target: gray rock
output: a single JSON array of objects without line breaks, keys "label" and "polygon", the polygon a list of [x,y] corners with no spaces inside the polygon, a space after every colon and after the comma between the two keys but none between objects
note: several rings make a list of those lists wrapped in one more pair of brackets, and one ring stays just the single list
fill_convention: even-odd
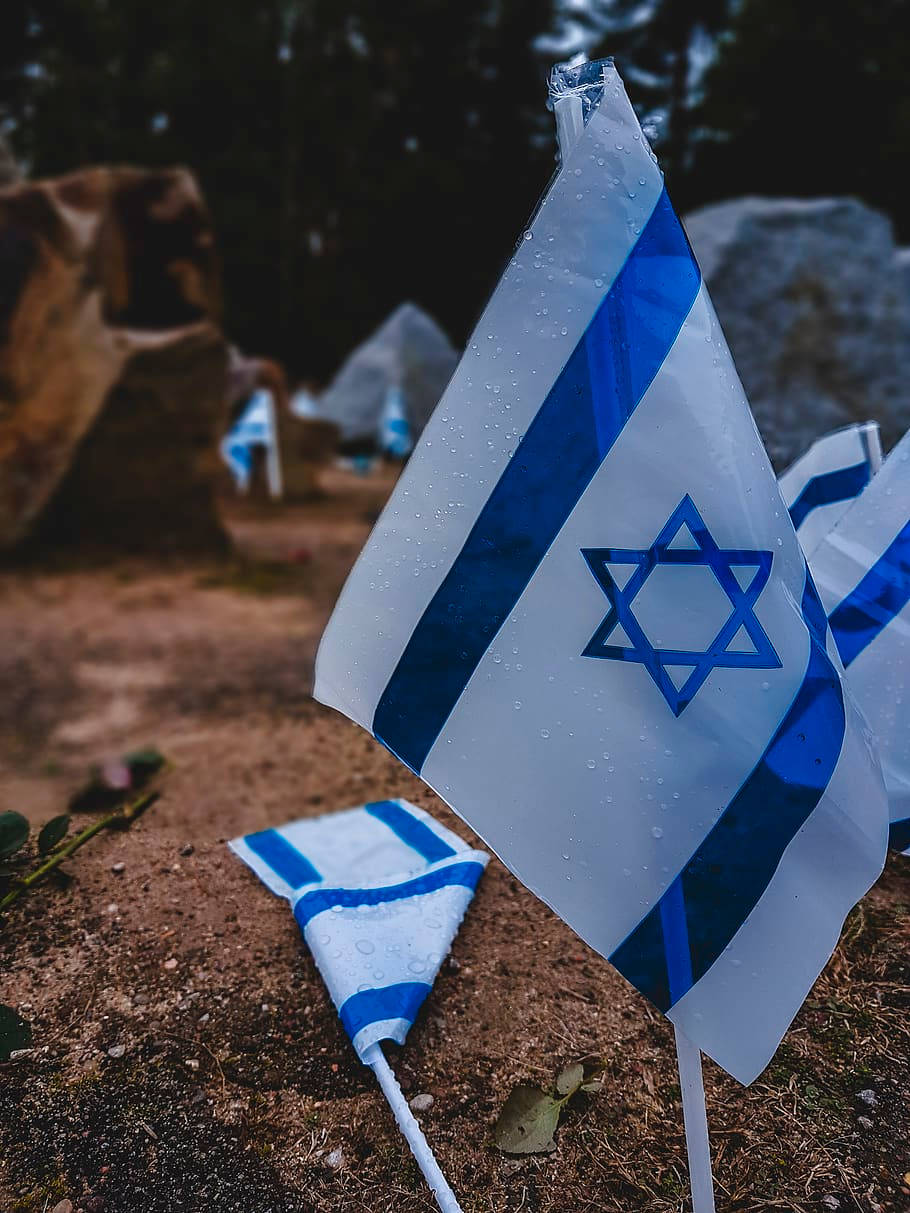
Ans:
[{"label": "gray rock", "polygon": [[878,1103],[878,1097],[876,1092],[872,1089],[865,1089],[857,1093],[856,1098],[859,1101],[870,1107],[876,1107]]},{"label": "gray rock", "polygon": [[409,1105],[412,1111],[419,1113],[428,1111],[434,1105],[434,1098],[432,1094],[426,1093],[422,1093],[415,1096],[409,1101]]},{"label": "gray rock", "polygon": [[854,421],[879,420],[885,447],[892,445],[910,425],[910,388],[905,368],[910,362],[910,290],[906,285],[908,272],[896,253],[889,219],[852,199],[791,200],[749,197],[705,208],[686,218],[686,226],[766,445],[779,470],[802,453],[819,434]]},{"label": "gray rock", "polygon": [[121,1058],[125,1055],[126,1049],[125,1045],[121,1044],[114,1044],[107,1051],[110,1058],[117,1059]]},{"label": "gray rock", "polygon": [[376,438],[379,419],[390,387],[401,388],[414,439],[419,435],[448,383],[458,361],[455,349],[433,319],[412,303],[405,303],[398,308],[370,338],[352,352],[318,402],[321,416],[338,424],[344,441],[368,441]]}]

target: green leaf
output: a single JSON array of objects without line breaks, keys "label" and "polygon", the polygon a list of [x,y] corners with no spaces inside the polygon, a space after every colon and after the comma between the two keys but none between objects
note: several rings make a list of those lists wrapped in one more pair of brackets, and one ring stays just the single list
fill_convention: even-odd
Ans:
[{"label": "green leaf", "polygon": [[581,1063],[577,1062],[567,1066],[561,1071],[556,1080],[556,1089],[559,1095],[568,1098],[575,1094],[583,1084],[585,1079],[584,1067]]},{"label": "green leaf", "polygon": [[71,819],[69,814],[62,814],[48,821],[41,830],[38,837],[38,850],[41,855],[46,855],[56,847],[64,838],[68,831]]},{"label": "green leaf", "polygon": [[554,1134],[558,1125],[563,1102],[531,1086],[520,1084],[513,1089],[504,1106],[497,1122],[494,1132],[494,1144],[503,1152],[515,1154],[544,1153],[555,1149]]},{"label": "green leaf", "polygon": [[31,1026],[13,1008],[0,1003],[0,1061],[6,1061],[13,1051],[29,1047],[32,1037]]},{"label": "green leaf", "polygon": [[4,859],[21,849],[27,841],[29,834],[29,825],[27,820],[20,814],[14,811],[0,812],[0,859]]}]

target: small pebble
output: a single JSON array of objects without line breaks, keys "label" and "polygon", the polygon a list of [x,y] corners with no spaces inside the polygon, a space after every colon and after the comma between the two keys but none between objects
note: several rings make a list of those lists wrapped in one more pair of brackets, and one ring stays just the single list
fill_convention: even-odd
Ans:
[{"label": "small pebble", "polygon": [[111,872],[116,875],[121,875],[125,870],[126,866],[125,862],[120,862],[113,864],[111,868]]},{"label": "small pebble", "polygon": [[188,857],[194,854],[194,848],[193,844],[189,843],[181,847],[179,854],[183,857]]},{"label": "small pebble", "polygon": [[117,903],[110,903],[107,907],[107,912],[111,915],[115,915],[119,913],[119,907]]},{"label": "small pebble", "polygon": [[9,1054],[8,1059],[13,1062],[28,1059],[33,1053],[33,1049],[29,1048],[24,1048],[22,1049],[12,1050]]},{"label": "small pebble", "polygon": [[194,1072],[198,1071],[200,1066],[199,1060],[194,1058],[190,1058],[192,1059],[187,1059],[185,1063],[187,1067]]},{"label": "small pebble", "polygon": [[51,1211],[51,1213],[73,1213],[73,1203],[67,1198],[65,1198],[57,1203]]},{"label": "small pebble", "polygon": [[875,1107],[878,1103],[878,1098],[876,1092],[871,1089],[866,1089],[857,1093],[856,1098],[870,1107]]},{"label": "small pebble", "polygon": [[421,1093],[416,1095],[409,1101],[409,1105],[412,1111],[419,1113],[428,1111],[434,1105],[434,1098],[432,1094],[426,1093]]},{"label": "small pebble", "polygon": [[164,970],[172,971],[176,969],[178,963],[176,958],[172,957],[163,963]]},{"label": "small pebble", "polygon": [[874,1122],[869,1117],[860,1115],[858,1118],[858,1123],[864,1130],[871,1130],[874,1126]]},{"label": "small pebble", "polygon": [[122,1058],[127,1050],[124,1044],[115,1044],[107,1050],[109,1057],[116,1059]]},{"label": "small pebble", "polygon": [[334,1170],[340,1170],[344,1165],[345,1159],[341,1148],[336,1148],[327,1155],[325,1159],[327,1166]]}]

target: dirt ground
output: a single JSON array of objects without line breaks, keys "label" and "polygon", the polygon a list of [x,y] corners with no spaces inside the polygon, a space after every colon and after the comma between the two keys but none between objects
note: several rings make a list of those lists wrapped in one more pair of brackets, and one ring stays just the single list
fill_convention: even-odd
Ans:
[{"label": "dirt ground", "polygon": [[[405,795],[467,834],[440,802],[368,736],[309,698],[314,653],[323,622],[391,482],[331,472],[326,500],[305,508],[227,510],[238,556],[227,564],[157,567],[136,562],[0,573],[0,807],[20,810],[37,824],[60,812],[92,762],[153,742],[173,760],[164,796],[130,832],[100,835],[69,862],[70,886],[49,887],[18,904],[0,931],[0,1002],[15,1005],[34,1027],[32,1051],[0,1067],[0,1212],[48,1213],[64,1198],[84,1213],[425,1213],[435,1208],[371,1078],[352,1052],[290,913],[225,849],[226,838],[290,818]],[[686,1175],[680,1104],[669,1025],[494,861],[404,1050],[389,1049],[405,1090],[435,1097],[422,1125],[467,1213],[582,1213],[587,1210],[677,1210],[685,1207]],[[720,1210],[910,1210],[910,924],[910,860],[898,858],[849,920],[840,946],[769,1069],[745,1090],[709,1063],[706,1072]],[[492,1126],[510,1090],[519,1080],[550,1084],[561,1065],[592,1054],[607,1065],[602,1091],[571,1103],[550,1154],[510,1159],[492,1146]]]}]

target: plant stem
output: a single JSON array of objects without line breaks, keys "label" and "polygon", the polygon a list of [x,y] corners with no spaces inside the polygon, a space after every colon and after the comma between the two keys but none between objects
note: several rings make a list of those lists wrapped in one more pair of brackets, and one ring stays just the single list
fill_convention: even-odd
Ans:
[{"label": "plant stem", "polygon": [[24,877],[0,900],[0,915],[25,892],[56,868],[93,837],[105,829],[115,825],[129,824],[160,797],[161,793],[157,789],[143,794],[131,802],[121,807],[90,825],[57,850],[47,859]]}]

